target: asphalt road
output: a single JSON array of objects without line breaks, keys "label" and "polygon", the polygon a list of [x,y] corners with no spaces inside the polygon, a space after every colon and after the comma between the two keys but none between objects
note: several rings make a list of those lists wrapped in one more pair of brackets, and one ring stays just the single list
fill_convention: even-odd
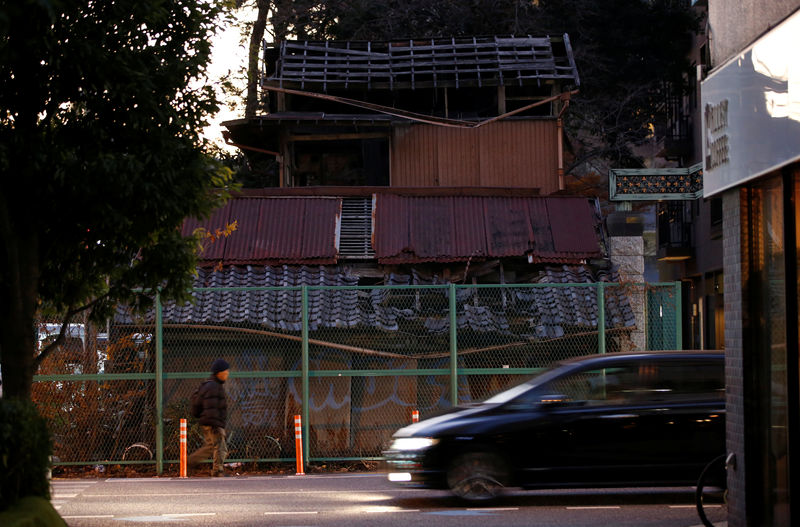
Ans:
[{"label": "asphalt road", "polygon": [[54,479],[52,504],[70,527],[89,527],[126,524],[161,526],[165,523],[206,526],[266,526],[289,527],[367,526],[504,527],[554,526],[585,527],[609,526],[620,527],[700,527],[691,488],[546,491],[512,492],[488,506],[468,506],[443,491],[398,488],[386,481],[384,473],[290,476],[252,476],[221,478],[154,478]]}]

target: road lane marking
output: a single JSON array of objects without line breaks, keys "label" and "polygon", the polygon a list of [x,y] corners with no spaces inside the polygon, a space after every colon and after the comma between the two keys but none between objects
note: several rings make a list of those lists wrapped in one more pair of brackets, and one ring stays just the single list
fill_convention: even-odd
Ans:
[{"label": "road lane marking", "polygon": [[[190,496],[206,497],[210,495],[218,496],[257,495],[278,495],[297,494],[298,490],[290,491],[245,491],[239,492],[231,491],[217,492],[204,490],[201,495],[197,492],[191,492],[171,493],[167,492],[151,493],[134,493],[133,495],[141,497]],[[343,491],[337,490],[315,490],[303,489],[303,494],[339,494]],[[107,493],[105,494],[82,494],[81,496],[85,498],[108,498],[120,495],[113,493]],[[426,489],[390,489],[382,492],[390,493],[407,492],[422,492]],[[347,494],[368,493],[375,493],[375,490],[348,490]],[[125,494],[126,496],[132,494]]]},{"label": "road lane marking", "polygon": [[116,521],[147,522],[157,522],[161,523],[174,522],[179,522],[183,521],[182,519],[165,516],[134,516],[113,518]]},{"label": "road lane marking", "polygon": [[620,509],[620,506],[567,506],[566,509],[571,510],[585,510],[606,509]]},{"label": "road lane marking", "polygon": [[174,517],[184,517],[207,516],[214,516],[217,514],[213,512],[208,512],[204,513],[165,513],[161,516]]},{"label": "road lane marking", "polygon": [[64,519],[101,519],[114,518],[114,515],[66,515],[61,517]]},{"label": "road lane marking", "polygon": [[54,509],[59,510],[72,499],[77,498],[84,491],[98,482],[93,480],[89,481],[77,481],[53,480],[51,483],[51,496],[50,501]]},{"label": "road lane marking", "polygon": [[492,511],[476,510],[470,510],[463,509],[459,510],[448,510],[440,511],[426,512],[425,514],[431,515],[452,516],[483,516],[488,515]]},{"label": "road lane marking", "polygon": [[102,481],[109,482],[113,482],[120,483],[120,482],[131,483],[152,482],[156,479],[151,477],[149,478],[139,477],[141,478],[107,478]]},{"label": "road lane marking", "polygon": [[[667,507],[674,509],[682,509],[689,508],[693,509],[697,508],[697,505],[694,505],[687,504],[683,505],[670,505]],[[719,508],[723,506],[719,504],[715,504],[705,505],[704,503],[703,507],[706,508]]]}]

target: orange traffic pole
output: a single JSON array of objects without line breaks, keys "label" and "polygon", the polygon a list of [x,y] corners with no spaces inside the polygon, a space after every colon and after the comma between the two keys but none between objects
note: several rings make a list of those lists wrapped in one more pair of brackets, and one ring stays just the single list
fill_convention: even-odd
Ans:
[{"label": "orange traffic pole", "polygon": [[304,466],[303,459],[302,433],[301,416],[299,415],[294,415],[295,431],[296,462],[296,475],[304,475],[303,464]]},{"label": "orange traffic pole", "polygon": [[415,409],[416,410],[412,410],[412,422],[415,423],[419,421],[419,411]]},{"label": "orange traffic pole", "polygon": [[179,478],[188,478],[187,455],[187,419],[180,419],[180,473]]}]

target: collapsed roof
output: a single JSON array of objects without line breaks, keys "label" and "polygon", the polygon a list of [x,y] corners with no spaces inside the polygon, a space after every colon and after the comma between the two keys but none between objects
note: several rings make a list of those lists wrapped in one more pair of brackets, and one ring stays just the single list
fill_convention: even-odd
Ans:
[{"label": "collapsed roof", "polygon": [[[385,285],[394,286],[405,285],[409,288],[386,288],[358,287],[358,277],[345,266],[232,266],[221,270],[200,269],[192,294],[195,302],[182,304],[171,301],[163,305],[163,321],[166,326],[175,327],[185,325],[201,329],[224,331],[226,326],[244,324],[262,328],[276,338],[285,338],[284,332],[299,332],[303,326],[301,285],[310,286],[308,293],[309,330],[375,328],[387,333],[370,334],[371,342],[388,348],[398,344],[392,338],[393,333],[448,335],[450,321],[447,287],[431,288],[430,285],[445,285],[441,279],[427,279],[416,273],[386,275]],[[600,322],[596,282],[617,282],[616,273],[603,270],[591,271],[587,266],[547,266],[539,272],[533,284],[519,284],[504,288],[487,289],[461,285],[456,290],[456,326],[461,330],[504,336],[517,345],[566,337],[576,333],[576,327],[595,332]],[[604,294],[605,328],[626,331],[635,327],[636,322],[625,288],[611,283]],[[136,320],[126,308],[119,308],[116,317],[117,324],[135,324]],[[155,314],[151,311],[144,319],[151,323]]]},{"label": "collapsed roof", "polygon": [[399,40],[379,42],[363,41],[283,41],[264,52],[268,69],[263,84],[326,91],[331,88],[403,89],[442,87],[539,85],[549,82],[579,86],[579,79],[568,35],[559,36],[533,37],[461,37]]}]

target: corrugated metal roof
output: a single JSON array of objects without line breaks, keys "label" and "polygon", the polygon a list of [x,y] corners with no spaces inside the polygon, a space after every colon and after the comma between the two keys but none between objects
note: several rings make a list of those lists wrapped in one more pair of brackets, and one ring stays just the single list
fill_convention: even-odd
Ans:
[{"label": "corrugated metal roof", "polygon": [[534,263],[580,263],[587,259],[602,257],[598,231],[598,220],[593,213],[588,200],[574,197],[488,197],[437,196],[427,197],[380,194],[376,197],[375,215],[374,248],[379,262],[387,264],[407,264],[431,261],[465,261],[472,258],[527,257]]},{"label": "corrugated metal roof", "polygon": [[213,242],[207,242],[200,259],[207,263],[233,265],[279,263],[330,264],[336,262],[338,254],[337,244],[341,199],[332,197],[238,197],[231,200],[204,222],[189,218],[183,225],[183,235],[189,235],[199,226],[212,233],[235,221],[237,225],[236,230],[228,236]]},{"label": "corrugated metal roof", "polygon": [[[601,258],[598,223],[588,200],[580,197],[442,194],[429,196],[382,189],[375,192],[374,228],[371,240],[375,258],[382,264],[411,264],[425,262],[455,262],[489,258],[527,257],[531,263],[579,264],[590,258]],[[312,196],[265,196],[243,195],[232,199],[207,221],[187,220],[182,230],[186,236],[199,226],[213,232],[236,220],[238,228],[229,236],[207,244],[201,258],[207,264],[240,265],[289,264],[333,264],[339,260],[340,234],[349,236],[347,243],[355,243],[352,232],[341,234],[342,197]],[[363,232],[365,248],[369,248],[369,225]],[[366,251],[361,257],[372,257],[371,251]]]}]

